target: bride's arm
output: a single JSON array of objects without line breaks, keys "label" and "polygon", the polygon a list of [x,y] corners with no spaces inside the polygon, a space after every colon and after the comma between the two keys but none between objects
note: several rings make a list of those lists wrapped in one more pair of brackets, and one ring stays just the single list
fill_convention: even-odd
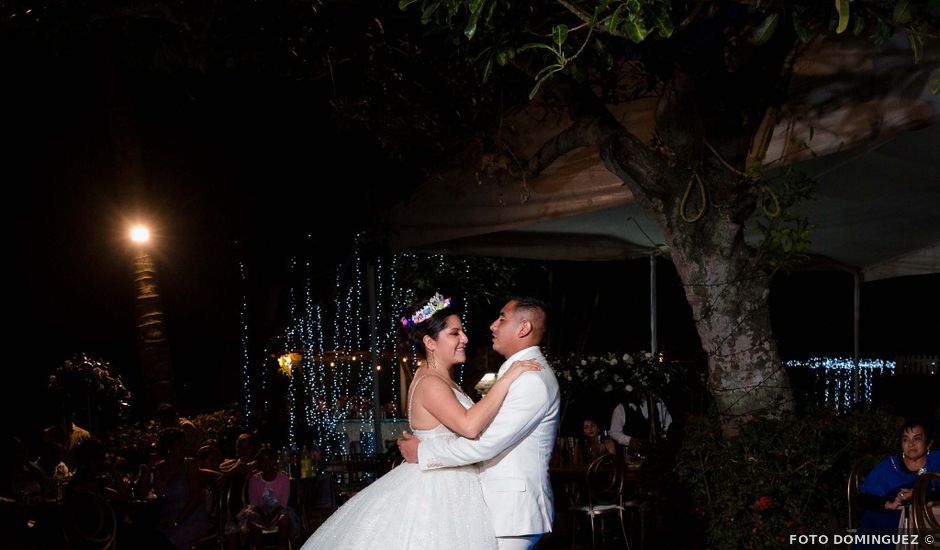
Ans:
[{"label": "bride's arm", "polygon": [[464,408],[455,397],[449,385],[440,378],[429,376],[423,388],[422,407],[453,432],[465,438],[477,439],[496,415],[506,396],[513,381],[523,373],[543,368],[538,362],[530,360],[514,362],[512,367],[503,375],[496,382],[481,400],[468,409]]}]

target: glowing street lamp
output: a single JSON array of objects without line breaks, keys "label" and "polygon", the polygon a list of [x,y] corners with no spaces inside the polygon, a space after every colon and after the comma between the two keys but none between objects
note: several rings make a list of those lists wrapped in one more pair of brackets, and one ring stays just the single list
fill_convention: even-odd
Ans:
[{"label": "glowing street lamp", "polygon": [[146,226],[142,225],[137,225],[132,227],[130,232],[131,240],[136,243],[141,244],[149,242],[150,238],[150,231]]}]

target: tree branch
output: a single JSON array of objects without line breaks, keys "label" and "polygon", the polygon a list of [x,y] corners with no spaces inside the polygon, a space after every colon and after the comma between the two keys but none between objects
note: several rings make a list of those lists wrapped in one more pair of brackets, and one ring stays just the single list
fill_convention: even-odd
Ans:
[{"label": "tree branch", "polygon": [[[601,157],[607,169],[622,179],[634,192],[635,198],[647,207],[656,201],[667,202],[677,195],[676,183],[679,179],[678,174],[659,153],[624,128],[608,136],[601,145]],[[662,211],[662,207],[653,209]]]},{"label": "tree branch", "polygon": [[514,156],[511,165],[520,166],[523,178],[535,177],[559,158],[565,154],[580,147],[588,147],[599,148],[602,142],[610,135],[623,129],[622,125],[615,119],[601,99],[597,97],[591,89],[563,76],[554,78],[551,88],[552,93],[542,96],[557,101],[557,105],[553,105],[551,109],[560,110],[573,120],[571,124],[544,142],[536,153],[529,158],[521,161]]},{"label": "tree branch", "polygon": [[[745,166],[748,172],[757,172],[761,169],[775,129],[781,101],[773,101],[765,112],[748,149]],[[782,64],[779,75],[777,92],[782,94],[786,92],[793,73],[793,68],[797,57],[803,50],[801,43],[797,41]]]},{"label": "tree branch", "polygon": [[656,109],[656,133],[665,149],[665,153],[673,164],[682,163],[687,166],[697,166],[701,162],[704,137],[704,125],[695,100],[695,79],[678,69],[674,75],[666,82]]},{"label": "tree branch", "polygon": [[582,10],[577,6],[566,0],[555,0],[561,5],[581,20],[586,25],[592,25],[594,30],[597,32],[603,32],[617,37],[626,38],[627,35],[619,31],[609,29],[599,21],[595,21],[593,16],[589,13]]},{"label": "tree branch", "polygon": [[579,147],[599,147],[605,138],[617,129],[604,118],[591,117],[593,118],[579,118],[570,126],[557,134],[544,144],[534,156],[529,159],[526,177],[532,177],[538,174],[563,155]]},{"label": "tree branch", "polygon": [[687,27],[696,19],[705,3],[705,0],[698,0],[692,10],[689,14],[680,24],[675,27],[673,34],[679,33]]}]

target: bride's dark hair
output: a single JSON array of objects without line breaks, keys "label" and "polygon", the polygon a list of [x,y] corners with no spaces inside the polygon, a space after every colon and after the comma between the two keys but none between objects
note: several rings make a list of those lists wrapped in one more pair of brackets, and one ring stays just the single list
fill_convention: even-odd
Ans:
[{"label": "bride's dark hair", "polygon": [[399,342],[402,349],[408,352],[413,348],[423,357],[425,356],[423,338],[426,334],[435,340],[438,335],[446,326],[446,319],[452,315],[459,315],[458,311],[450,305],[444,307],[436,311],[425,319],[418,322],[413,321],[416,314],[427,306],[434,296],[413,302],[403,310],[403,325],[399,333]]}]

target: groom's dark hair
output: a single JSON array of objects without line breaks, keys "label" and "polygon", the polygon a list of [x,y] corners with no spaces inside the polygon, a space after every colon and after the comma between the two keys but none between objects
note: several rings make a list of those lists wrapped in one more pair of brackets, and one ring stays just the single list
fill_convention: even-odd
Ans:
[{"label": "groom's dark hair", "polygon": [[516,310],[526,310],[532,317],[532,321],[539,321],[541,332],[539,336],[540,341],[547,329],[549,316],[548,315],[548,305],[543,301],[533,297],[525,296],[513,296],[510,300],[516,302],[515,306]]}]

